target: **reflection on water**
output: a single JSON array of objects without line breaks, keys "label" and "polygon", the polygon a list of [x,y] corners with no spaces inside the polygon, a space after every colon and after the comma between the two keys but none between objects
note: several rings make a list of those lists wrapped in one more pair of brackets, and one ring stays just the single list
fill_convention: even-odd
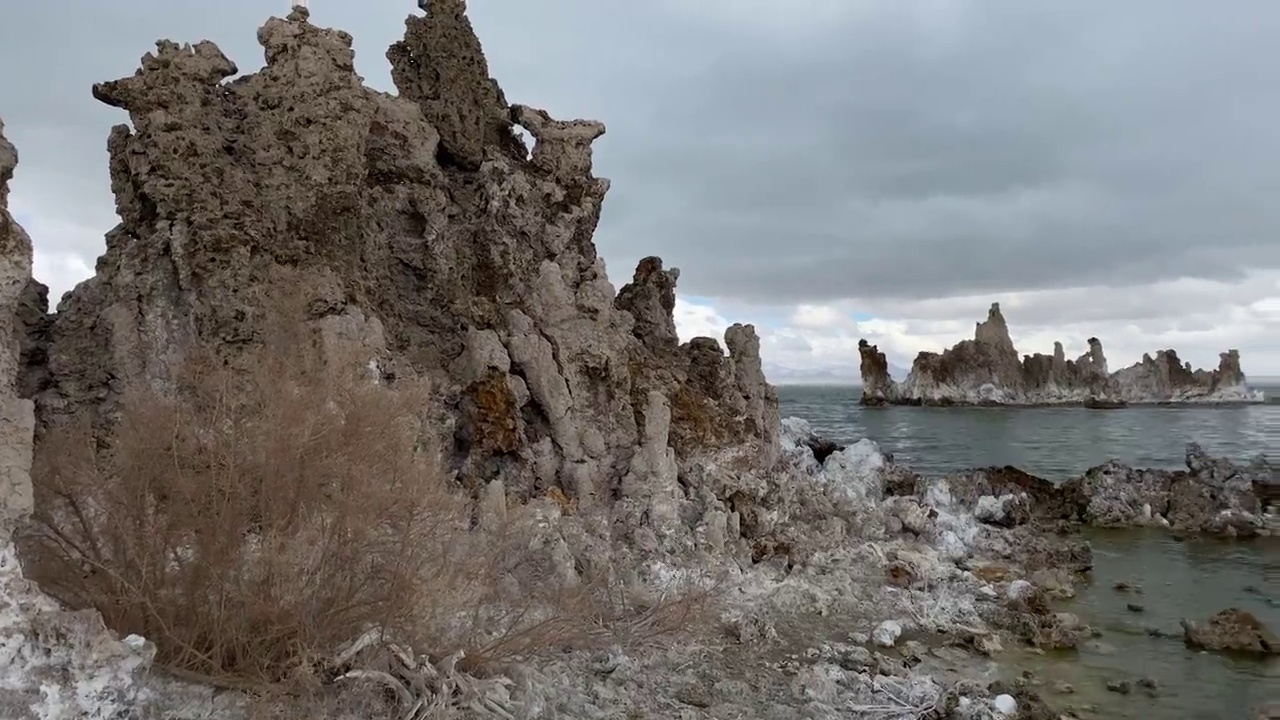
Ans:
[{"label": "reflection on water", "polygon": [[[1082,718],[1133,718],[1137,720],[1244,720],[1248,709],[1265,701],[1280,701],[1280,658],[1263,661],[1188,651],[1180,641],[1181,618],[1203,620],[1226,607],[1246,608],[1274,630],[1280,632],[1280,538],[1234,543],[1198,540],[1179,543],[1161,531],[1093,532],[1096,567],[1093,582],[1066,605],[1104,633],[1077,652],[1040,655],[1011,650],[1004,665],[1016,671],[1030,666],[1047,681],[1042,690],[1054,704],[1074,706]],[[1196,441],[1215,454],[1244,460],[1260,452],[1280,459],[1280,404],[1204,407],[1132,407],[1112,412],[1079,408],[863,408],[857,405],[858,388],[779,387],[782,415],[807,418],[819,433],[843,443],[869,437],[920,472],[936,473],[976,466],[1012,464],[1049,478],[1063,479],[1112,458],[1142,467],[1182,467],[1185,442]],[[1137,686],[1129,696],[1107,691],[1107,681],[1154,678],[1158,688],[1154,699]],[[1142,586],[1142,595],[1118,593],[1112,586],[1121,581]],[[1075,687],[1072,695],[1055,695],[1053,685],[1062,681]],[[1280,387],[1264,388],[1271,397],[1280,398]],[[1129,611],[1127,603],[1141,603],[1142,612]]]},{"label": "reflection on water", "polygon": [[[1033,668],[1045,682],[1044,692],[1051,701],[1078,708],[1093,706],[1092,717],[1164,720],[1227,720],[1247,717],[1248,709],[1280,698],[1280,657],[1262,659],[1189,651],[1180,639],[1180,619],[1202,620],[1230,606],[1247,610],[1273,629],[1280,629],[1280,539],[1230,543],[1210,540],[1175,541],[1164,531],[1093,531],[1090,538],[1096,557],[1092,584],[1079,588],[1077,597],[1062,606],[1104,633],[1075,652],[1039,656],[1028,653],[1019,665]],[[1113,680],[1133,682],[1133,692],[1126,696],[1106,690],[1106,684]],[[1154,679],[1157,689],[1153,698],[1136,684],[1143,678]],[[1054,693],[1054,685],[1066,682],[1076,691],[1068,696]],[[1141,588],[1141,593],[1116,591],[1117,581]],[[1139,603],[1142,612],[1130,611],[1129,603]]]},{"label": "reflection on water", "polygon": [[[818,431],[842,443],[868,437],[921,472],[940,472],[979,465],[1013,465],[1050,478],[1064,478],[1112,458],[1140,466],[1173,468],[1182,466],[1185,443],[1197,440],[1212,453],[1243,459],[1261,453],[1280,458],[1280,404],[1221,406],[1172,406],[1132,407],[1120,410],[1093,410],[1077,407],[1017,408],[946,408],[900,407],[866,408],[857,405],[858,387],[802,387],[791,386],[779,388],[783,417],[794,415],[808,419]],[[1280,388],[1267,388],[1269,395],[1280,396]]]}]

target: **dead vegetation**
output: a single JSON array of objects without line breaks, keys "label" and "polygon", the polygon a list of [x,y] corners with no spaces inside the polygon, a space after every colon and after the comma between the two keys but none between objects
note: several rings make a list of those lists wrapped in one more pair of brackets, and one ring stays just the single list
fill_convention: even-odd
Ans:
[{"label": "dead vegetation", "polygon": [[[96,608],[115,632],[140,634],[156,644],[159,666],[233,687],[308,686],[364,676],[399,656],[398,668],[440,668],[477,677],[540,652],[663,641],[701,621],[708,593],[700,592],[634,606],[606,572],[568,580],[555,574],[555,531],[531,512],[513,510],[502,527],[474,527],[472,500],[442,472],[422,424],[431,398],[425,387],[401,380],[393,388],[374,380],[365,364],[323,362],[299,333],[281,333],[236,368],[207,359],[188,362],[175,388],[128,387],[122,394],[108,442],[101,440],[85,417],[49,429],[37,450],[34,478],[38,511],[23,544],[29,573],[46,591],[71,606]],[[431,687],[460,691],[454,680]],[[358,652],[341,652],[359,640]]]}]

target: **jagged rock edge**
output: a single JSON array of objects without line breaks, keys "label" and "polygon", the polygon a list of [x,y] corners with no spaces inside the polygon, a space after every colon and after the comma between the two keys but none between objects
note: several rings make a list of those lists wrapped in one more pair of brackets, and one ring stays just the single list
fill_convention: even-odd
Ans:
[{"label": "jagged rock edge", "polygon": [[1182,403],[1238,403],[1265,402],[1264,392],[1249,387],[1241,369],[1238,349],[1221,353],[1217,370],[1192,370],[1190,363],[1182,363],[1173,349],[1159,350],[1154,358],[1148,354],[1138,363],[1109,374],[1101,340],[1089,338],[1089,350],[1074,361],[1065,359],[1062,344],[1056,342],[1054,355],[1018,355],[1009,337],[1008,328],[998,303],[992,304],[986,321],[977,324],[973,339],[962,341],[941,353],[921,352],[913,362],[909,376],[901,383],[890,378],[886,355],[864,339],[859,341],[860,371],[862,381],[861,402],[866,405],[1082,405],[1103,409],[1119,408],[1129,404]]}]

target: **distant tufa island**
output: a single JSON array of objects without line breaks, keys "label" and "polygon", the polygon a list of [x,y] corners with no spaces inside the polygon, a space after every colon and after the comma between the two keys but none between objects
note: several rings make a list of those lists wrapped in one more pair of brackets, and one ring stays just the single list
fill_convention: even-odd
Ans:
[{"label": "distant tufa island", "polygon": [[1237,349],[1221,353],[1217,370],[1196,370],[1179,359],[1175,349],[1161,350],[1130,366],[1109,374],[1100,339],[1089,338],[1089,351],[1075,360],[1066,360],[1062,343],[1055,343],[1053,356],[1038,354],[1020,356],[1013,344],[998,303],[992,303],[986,321],[977,323],[973,340],[964,340],[942,353],[921,352],[914,361],[909,374],[901,383],[893,380],[885,354],[864,339],[859,341],[863,405],[1043,405],[1078,404],[1101,408],[1116,408],[1131,404],[1186,403],[1244,403],[1265,401],[1264,394],[1247,386]]}]

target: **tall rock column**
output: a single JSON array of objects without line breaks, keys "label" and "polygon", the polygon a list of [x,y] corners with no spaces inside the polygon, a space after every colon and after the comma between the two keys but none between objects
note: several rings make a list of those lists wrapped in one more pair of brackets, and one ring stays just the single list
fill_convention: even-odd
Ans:
[{"label": "tall rock column", "polygon": [[419,104],[428,122],[440,133],[438,158],[443,166],[476,171],[484,160],[487,146],[499,148],[514,159],[523,159],[527,150],[515,135],[506,99],[498,83],[490,77],[481,45],[465,13],[466,0],[431,0],[427,17],[411,16],[407,19],[404,40],[394,43],[386,54],[392,66],[392,78],[402,97]]},{"label": "tall rock column", "polygon": [[3,137],[4,124],[0,120],[0,647],[4,648],[0,662],[0,717],[15,720],[119,720],[136,716],[139,693],[139,671],[147,666],[155,649],[136,635],[121,643],[104,626],[100,616],[92,611],[67,612],[25,578],[12,537],[15,530],[32,513],[33,501],[31,475],[34,428],[33,402],[18,395],[20,348],[18,322],[20,300],[32,278],[32,242],[8,211],[9,184],[18,160],[15,148]]},{"label": "tall rock column", "polygon": [[860,358],[860,371],[862,383],[861,403],[871,405],[891,403],[898,397],[898,386],[890,376],[887,357],[876,345],[872,345],[864,339],[860,339],[858,346]]},{"label": "tall rock column", "polygon": [[999,387],[1019,389],[1022,383],[1020,358],[1010,337],[1008,326],[998,303],[992,303],[989,309],[987,320],[976,324],[974,336],[974,340],[981,353],[987,357],[992,379]]},{"label": "tall rock column", "polygon": [[2,121],[0,121],[0,499],[0,533],[6,543],[12,529],[12,524],[28,515],[32,508],[32,494],[30,477],[34,424],[33,403],[18,396],[17,388],[20,348],[18,341],[17,316],[19,301],[31,278],[32,260],[32,243],[26,233],[8,212],[8,187],[18,160],[15,148],[4,138]]}]

